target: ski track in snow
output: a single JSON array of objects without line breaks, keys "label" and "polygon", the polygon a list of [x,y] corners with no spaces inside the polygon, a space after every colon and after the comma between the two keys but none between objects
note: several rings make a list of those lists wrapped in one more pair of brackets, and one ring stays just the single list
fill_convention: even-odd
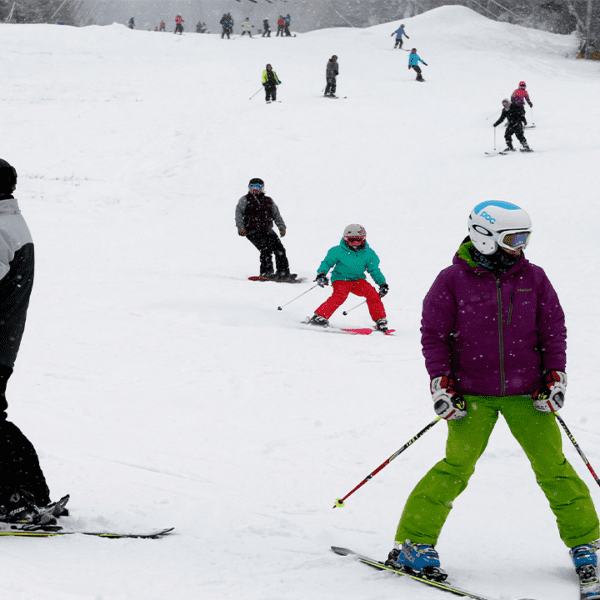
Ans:
[{"label": "ski track in snow", "polygon": [[[535,226],[527,257],[547,270],[566,310],[569,335],[569,389],[563,417],[598,471],[597,326],[600,309],[595,225],[599,158],[598,63],[575,61],[577,39],[490,21],[462,7],[445,7],[402,22],[424,61],[427,86],[416,86],[404,52],[389,52],[397,22],[364,29],[321,30],[286,39],[222,41],[219,35],[164,35],[114,26],[77,28],[43,25],[0,25],[3,68],[1,153],[19,172],[17,196],[36,242],[37,274],[26,332],[8,392],[9,415],[35,443],[55,499],[70,492],[71,523],[87,529],[140,530],[174,526],[177,531],[163,540],[108,540],[69,536],[51,539],[2,539],[3,593],[10,600],[248,599],[252,600],[441,598],[441,592],[370,570],[328,550],[333,543],[382,559],[392,547],[397,522],[408,492],[444,451],[445,423],[433,429],[335,511],[332,505],[434,418],[419,341],[421,301],[438,272],[448,265],[467,231],[467,217],[474,204],[489,198],[514,201],[528,210]],[[438,545],[443,565],[457,585],[497,599],[533,598],[559,600],[577,597],[577,580],[550,511],[523,454],[501,420],[466,492],[457,501]],[[349,222],[363,223],[391,289],[384,301],[395,337],[319,335],[298,326],[331,292],[318,288],[277,312],[277,308],[308,288],[324,255]],[[245,279],[258,270],[258,252],[234,230],[234,208],[250,177],[263,177],[288,226],[285,244],[293,271],[309,280],[298,286],[258,285]],[[537,127],[525,134],[535,154],[488,159],[501,100],[527,80]],[[349,97],[343,103],[322,102],[326,61],[334,53],[339,56],[338,94]],[[337,327],[371,327],[366,307],[341,315],[361,300],[352,297],[331,319]],[[259,88],[265,63],[271,63],[281,80],[277,103],[267,107]],[[599,490],[567,439],[564,453],[599,498]],[[499,127],[495,147],[505,147]]]}]

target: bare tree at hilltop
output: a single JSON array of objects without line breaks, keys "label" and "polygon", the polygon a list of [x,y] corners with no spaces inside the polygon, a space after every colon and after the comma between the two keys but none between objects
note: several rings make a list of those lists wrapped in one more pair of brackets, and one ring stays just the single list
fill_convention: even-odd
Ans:
[{"label": "bare tree at hilltop", "polygon": [[63,23],[69,25],[77,25],[81,24],[77,16],[84,0],[0,0],[0,18],[3,22],[22,23]]}]

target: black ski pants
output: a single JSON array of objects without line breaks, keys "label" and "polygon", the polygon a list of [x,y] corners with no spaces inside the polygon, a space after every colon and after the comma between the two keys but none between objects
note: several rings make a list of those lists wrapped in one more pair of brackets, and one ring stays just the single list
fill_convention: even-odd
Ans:
[{"label": "black ski pants", "polygon": [[336,91],[336,78],[335,76],[333,77],[326,77],[327,83],[325,91],[325,95],[334,95]]},{"label": "black ski pants", "polygon": [[15,424],[8,421],[6,413],[7,405],[5,393],[8,380],[14,370],[10,367],[0,364],[0,505],[5,505],[16,490],[21,489],[28,491],[33,495],[37,505],[42,506],[50,503],[49,490],[45,478],[41,469],[36,451],[31,443]]},{"label": "black ski pants", "polygon": [[276,85],[271,85],[267,84],[263,87],[265,87],[266,100],[267,102],[271,100],[274,101],[276,100],[276,95],[277,89]]},{"label": "black ski pants", "polygon": [[422,72],[421,68],[417,65],[411,65],[412,66],[410,68],[414,69],[416,71],[417,75],[416,79],[419,81],[423,80],[421,72],[422,74]]},{"label": "black ski pants", "polygon": [[523,131],[523,127],[522,122],[518,121],[517,122],[509,123],[505,131],[504,137],[508,147],[512,147],[512,135],[514,134],[521,144],[527,144],[526,138],[524,136]]},{"label": "black ski pants", "polygon": [[277,272],[289,273],[289,264],[285,249],[279,238],[273,229],[263,230],[248,231],[246,237],[260,252],[260,274],[268,274],[273,273],[273,254],[275,257],[275,263]]}]

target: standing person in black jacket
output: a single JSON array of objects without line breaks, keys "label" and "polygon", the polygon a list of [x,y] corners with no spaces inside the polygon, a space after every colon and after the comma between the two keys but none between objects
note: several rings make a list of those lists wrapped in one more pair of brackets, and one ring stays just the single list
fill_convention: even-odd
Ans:
[{"label": "standing person in black jacket", "polygon": [[335,97],[336,87],[336,78],[339,73],[339,66],[337,60],[338,59],[337,55],[333,55],[328,61],[326,68],[326,86],[324,96]]},{"label": "standing person in black jacket", "polygon": [[262,37],[270,37],[271,35],[271,31],[268,19],[264,19],[263,22],[263,30]]},{"label": "standing person in black jacket", "polygon": [[[272,199],[264,194],[264,181],[259,178],[252,178],[249,183],[249,192],[240,198],[236,207],[235,220],[239,235],[248,239],[260,252],[260,276],[282,280],[296,279],[296,274],[290,274],[288,261],[285,249],[283,245],[272,228],[274,221],[277,226],[282,238],[286,233],[286,226],[277,206]],[[276,273],[273,272],[273,253],[275,257]]]},{"label": "standing person in black jacket", "polygon": [[507,125],[504,138],[506,139],[507,147],[504,151],[514,151],[515,149],[512,142],[512,135],[514,134],[522,145],[524,150],[529,151],[531,150],[523,133],[522,112],[519,106],[512,103],[507,99],[502,100],[503,109],[500,118],[495,122],[493,126],[496,127],[506,119],[507,121]]},{"label": "standing person in black jacket", "polygon": [[7,402],[5,394],[8,380],[11,376],[24,331],[28,306],[33,285],[34,271],[34,246],[30,231],[19,209],[18,202],[13,196],[17,181],[17,171],[5,160],[0,159],[0,520],[12,522],[37,522],[41,509],[50,503],[49,490],[34,447],[17,426],[7,420]]}]

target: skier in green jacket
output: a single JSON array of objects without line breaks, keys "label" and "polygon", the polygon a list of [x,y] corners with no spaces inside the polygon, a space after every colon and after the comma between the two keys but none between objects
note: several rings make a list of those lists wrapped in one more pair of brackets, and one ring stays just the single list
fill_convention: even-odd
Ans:
[{"label": "skier in green jacket", "polygon": [[[389,289],[384,276],[379,268],[379,258],[373,249],[366,243],[366,230],[360,224],[351,224],[344,229],[343,238],[339,245],[330,249],[320,266],[315,280],[322,288],[329,284],[327,274],[333,268],[331,279],[333,288],[333,294],[328,300],[316,309],[315,313],[308,322],[312,325],[325,327],[329,325],[328,319],[345,301],[350,293],[366,298],[369,312],[375,323],[378,330],[387,331],[388,327],[385,309],[381,300],[387,293]],[[366,280],[365,271],[369,273],[379,288],[379,292]]]}]

